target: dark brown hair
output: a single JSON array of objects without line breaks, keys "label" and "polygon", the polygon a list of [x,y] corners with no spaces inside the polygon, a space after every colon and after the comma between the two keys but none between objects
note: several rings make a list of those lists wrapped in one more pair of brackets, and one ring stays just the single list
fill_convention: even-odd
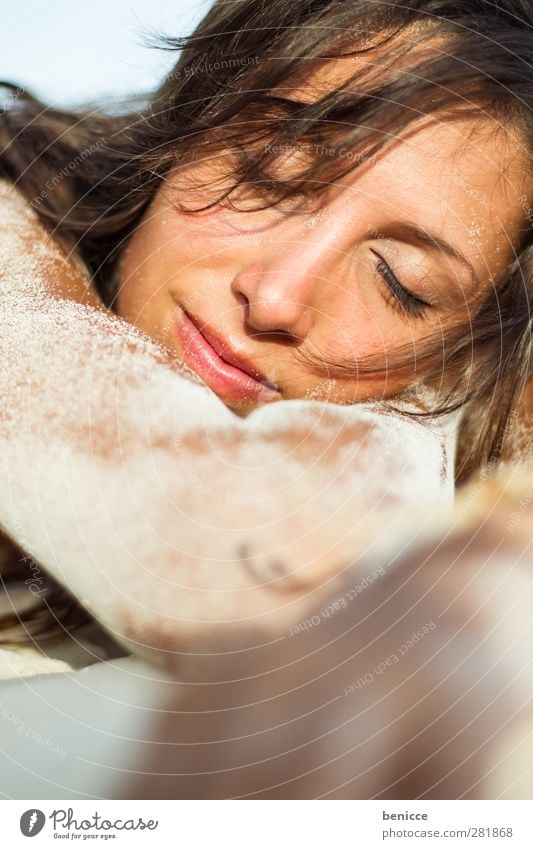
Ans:
[{"label": "dark brown hair", "polygon": [[[533,5],[530,0],[388,0],[271,0],[267,5],[253,0],[218,0],[190,37],[159,39],[159,47],[180,53],[176,65],[158,90],[143,103],[70,111],[51,108],[6,82],[12,103],[0,116],[0,174],[13,180],[60,241],[84,260],[105,303],[114,308],[117,260],[164,178],[177,167],[224,150],[227,167],[216,202],[231,203],[239,186],[254,184],[260,205],[271,205],[294,193],[321,195],[327,187],[369,160],[402,130],[425,116],[494,118],[495,126],[519,128],[528,157],[533,150]],[[397,351],[385,362],[327,363],[332,373],[407,370],[423,375],[446,376],[438,409],[430,414],[465,408],[474,424],[471,449],[463,459],[473,468],[496,459],[507,423],[529,373],[531,342],[530,296],[533,285],[532,199],[523,197],[524,227],[507,269],[469,316],[461,315],[447,337],[428,338],[420,348]],[[365,77],[359,69],[336,90],[310,103],[298,103],[274,90],[304,76],[315,63],[346,55],[369,54],[376,49],[387,60],[381,73]],[[278,151],[293,145],[308,150],[310,142],[316,155],[302,158],[300,171],[281,181],[272,169]],[[360,152],[354,157],[320,155],[321,146]],[[440,51],[424,52],[429,38],[440,45]]]}]

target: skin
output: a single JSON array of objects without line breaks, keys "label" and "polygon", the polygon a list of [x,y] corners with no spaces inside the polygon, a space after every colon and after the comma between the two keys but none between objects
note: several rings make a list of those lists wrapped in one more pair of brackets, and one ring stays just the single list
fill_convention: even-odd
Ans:
[{"label": "skin", "polygon": [[[120,402],[120,394],[116,398],[110,393],[116,389],[112,380],[93,380],[96,367],[104,367],[100,361],[91,366],[91,392],[79,393],[84,398],[90,399],[91,407],[87,412],[85,403],[79,409],[62,406],[61,401],[65,386],[74,385],[95,348],[95,327],[89,323],[87,328],[82,315],[71,315],[72,324],[65,328],[60,321],[45,327],[49,333],[55,331],[50,362],[43,377],[49,382],[43,388],[25,373],[24,356],[27,352],[22,344],[21,349],[10,352],[13,359],[13,370],[9,372],[9,384],[16,384],[22,413],[18,413],[16,404],[12,412],[12,433],[4,436],[8,448],[11,443],[15,460],[21,456],[18,440],[25,421],[24,412],[30,398],[33,404],[31,421],[37,425],[36,434],[41,442],[32,442],[35,456],[43,458],[47,450],[53,459],[58,433],[78,450],[90,452],[89,457],[101,461],[85,466],[87,478],[80,481],[79,476],[74,476],[80,491],[76,496],[79,498],[85,492],[82,512],[85,522],[94,521],[94,528],[80,522],[76,508],[78,503],[69,498],[49,499],[50,479],[42,475],[45,488],[36,495],[32,488],[32,481],[22,481],[18,489],[19,502],[13,515],[20,515],[33,496],[47,527],[58,535],[55,539],[46,535],[50,548],[47,561],[41,528],[33,521],[29,521],[28,528],[22,528],[21,535],[38,558],[54,574],[54,567],[58,578],[68,575],[68,587],[97,613],[104,597],[108,606],[103,611],[103,621],[110,626],[118,621],[120,634],[132,647],[156,655],[161,650],[162,662],[169,664],[180,657],[180,652],[188,649],[209,650],[215,645],[218,652],[228,648],[227,656],[231,664],[236,640],[234,612],[244,610],[254,621],[264,618],[269,626],[260,636],[286,636],[288,625],[300,622],[313,611],[323,609],[323,603],[311,608],[309,587],[318,587],[320,582],[338,570],[339,563],[346,563],[356,550],[355,540],[342,540],[342,546],[339,543],[343,530],[349,526],[348,515],[353,519],[354,510],[327,523],[327,537],[309,512],[302,516],[301,526],[295,525],[294,518],[273,498],[275,508],[280,510],[274,534],[266,527],[261,554],[269,552],[267,544],[273,537],[279,546],[280,537],[287,542],[297,539],[293,559],[284,553],[287,562],[297,568],[303,561],[307,566],[308,586],[302,585],[286,589],[288,598],[295,603],[289,614],[279,615],[280,595],[257,591],[257,576],[248,576],[246,553],[242,556],[244,564],[235,562],[235,573],[231,573],[235,606],[221,611],[220,596],[226,601],[231,592],[228,591],[228,573],[219,574],[220,585],[211,586],[214,579],[212,570],[205,586],[196,560],[181,555],[186,540],[183,517],[176,514],[173,506],[184,502],[187,492],[191,489],[188,480],[181,480],[179,463],[171,467],[173,456],[175,460],[175,418],[171,415],[166,432],[162,433],[157,448],[165,453],[161,466],[152,470],[153,480],[138,482],[136,490],[133,475],[130,486],[124,487],[123,502],[116,517],[107,510],[108,505],[101,503],[102,494],[107,492],[108,475],[115,472],[116,455],[108,457],[108,443],[100,445],[99,418],[108,405],[114,412],[111,422],[104,421],[104,425],[118,424],[117,432],[112,431],[109,446],[120,445],[119,460],[127,471],[130,455],[135,461],[139,447],[146,449],[142,438],[146,437],[144,423],[137,423],[139,432],[129,430]],[[468,239],[474,242],[479,238],[481,244],[477,249],[480,256],[470,257],[483,286],[490,285],[490,278],[498,272],[502,252],[492,248],[504,248],[511,226],[516,223],[511,214],[514,209],[509,187],[501,188],[506,202],[502,202],[502,215],[499,226],[503,227],[504,241],[497,243],[498,226],[488,227],[495,223],[491,220],[484,221],[482,232],[471,235],[473,213],[480,210],[463,210],[464,219],[459,217],[462,208],[455,195],[459,185],[472,202],[490,199],[490,210],[492,215],[496,207],[497,190],[506,182],[501,180],[500,170],[495,166],[493,174],[494,181],[482,189],[489,165],[481,171],[483,180],[470,173],[471,182],[466,182],[466,156],[462,159],[466,139],[472,141],[472,125],[464,125],[463,142],[454,146],[450,143],[448,154],[461,152],[460,160],[463,170],[459,172],[457,184],[451,181],[449,172],[446,180],[440,179],[440,171],[451,161],[445,155],[443,126],[421,128],[420,132],[434,133],[425,137],[426,143],[416,147],[415,135],[404,143],[415,143],[414,169],[406,168],[407,147],[402,148],[404,154],[400,160],[389,162],[389,167],[381,174],[379,161],[358,173],[358,182],[343,192],[342,187],[334,187],[331,200],[322,217],[317,213],[308,216],[271,222],[252,230],[252,239],[235,232],[230,220],[229,230],[226,211],[216,211],[198,219],[189,218],[177,222],[171,200],[172,195],[165,192],[177,191],[178,185],[165,184],[144,221],[158,224],[158,234],[164,226],[162,217],[157,219],[157,203],[162,203],[171,222],[169,235],[159,242],[153,242],[149,233],[145,233],[148,248],[146,267],[134,263],[129,273],[127,263],[133,255],[136,233],[124,262],[124,284],[119,304],[119,313],[168,347],[181,354],[174,336],[175,305],[183,291],[183,296],[211,311],[206,319],[216,322],[228,315],[227,333],[234,333],[234,345],[244,344],[253,346],[245,351],[264,360],[262,366],[270,376],[272,370],[279,369],[272,377],[278,381],[282,390],[281,397],[301,397],[307,391],[314,391],[320,385],[320,378],[306,370],[298,371],[300,361],[290,357],[296,346],[287,344],[287,338],[279,333],[291,334],[298,342],[313,344],[332,344],[333,339],[338,349],[344,346],[344,333],[350,333],[351,355],[355,346],[359,352],[364,350],[364,345],[368,345],[370,352],[386,340],[387,344],[398,344],[399,336],[415,332],[415,322],[399,323],[403,316],[387,311],[379,299],[380,292],[371,290],[371,295],[363,284],[374,282],[374,277],[364,276],[369,270],[364,260],[369,258],[358,253],[368,249],[369,232],[359,224],[358,214],[365,216],[364,226],[368,228],[370,222],[379,233],[384,231],[384,205],[390,206],[394,197],[394,207],[404,209],[416,199],[418,209],[425,204],[426,191],[435,205],[435,198],[447,198],[444,208],[439,208],[440,216],[428,200],[428,215],[431,210],[448,237],[453,234],[467,240],[464,232],[469,221]],[[428,712],[415,715],[409,712],[413,702],[417,708],[423,698],[445,679],[448,669],[445,662],[442,668],[436,667],[430,642],[423,643],[427,666],[435,678],[418,678],[413,687],[411,672],[421,670],[420,655],[413,650],[407,657],[409,667],[398,668],[398,678],[388,677],[377,680],[395,693],[395,685],[399,686],[407,679],[409,688],[402,696],[398,711],[398,701],[392,705],[391,717],[407,715],[404,728],[398,729],[398,736],[391,739],[388,751],[396,752],[404,741],[411,741],[415,752],[412,760],[399,761],[391,774],[385,773],[382,781],[371,792],[378,792],[384,785],[387,789],[392,781],[410,780],[412,766],[426,763],[425,758],[433,752],[420,746],[419,735],[428,728],[431,745],[443,745],[453,738],[456,730],[464,730],[464,704],[462,705],[457,727],[451,721],[449,729],[443,725],[442,737],[434,733],[434,721],[444,715],[447,719],[447,701],[422,706]],[[457,549],[436,551],[441,560],[434,565],[438,576],[451,562],[457,567],[457,585],[451,579],[448,597],[428,570],[419,570],[422,582],[421,586],[412,588],[412,602],[426,601],[427,580],[439,605],[435,611],[432,608],[421,609],[408,602],[401,607],[411,612],[414,606],[414,618],[404,624],[404,631],[390,638],[390,643],[377,645],[375,656],[355,661],[361,665],[351,665],[337,683],[339,696],[345,686],[391,655],[415,628],[445,612],[440,606],[444,602],[451,602],[459,598],[462,604],[476,575],[475,557],[465,563],[458,559],[463,556],[465,540],[459,537]],[[318,679],[315,663],[317,651],[323,647],[327,624],[311,634],[311,643],[306,632],[304,645],[298,646],[293,637],[296,664],[304,683]],[[216,692],[198,687],[194,693],[189,688],[178,709],[188,711],[187,716],[219,708],[220,686]],[[270,712],[276,690],[269,689],[268,685],[258,693],[254,677],[250,685],[246,680],[237,696],[239,706],[260,698],[274,721],[281,725],[286,722],[286,710],[280,711],[279,716]],[[98,521],[98,509],[108,518],[111,517],[113,543],[117,537],[117,550],[106,558],[93,558],[87,545],[87,539],[99,542],[102,528],[108,526]],[[287,776],[280,773],[276,763],[266,781],[262,775],[255,776],[254,783],[249,780],[245,786],[228,783],[223,791],[235,796],[243,793],[265,793],[265,787],[283,783]],[[516,161],[509,153],[509,148],[495,144],[493,135],[478,133],[476,151],[485,145],[494,145],[489,149],[492,157],[502,154],[501,168],[506,167],[505,174],[507,180]],[[478,646],[480,634],[491,633],[493,621],[499,619],[498,593],[501,594],[501,575],[494,569],[495,590],[489,594],[497,609],[489,618],[483,608],[485,630],[473,632],[472,645]],[[140,506],[155,526],[149,528],[141,549],[134,532],[136,529],[130,518]],[[327,632],[335,654],[325,659],[325,669],[335,671],[339,659],[336,627],[344,636],[343,621],[336,619],[332,630]],[[122,371],[120,384],[127,384],[127,380],[138,381],[139,409],[145,398],[146,375],[126,366]],[[429,783],[433,787],[437,778],[448,779],[449,763],[444,762],[442,772],[438,770],[426,779],[423,775],[420,785],[407,788],[408,797],[424,791]],[[480,598],[472,596],[472,607],[457,611],[457,620],[447,626],[462,635],[464,621],[470,622],[471,611],[480,608]],[[313,740],[345,720],[347,714],[331,714],[319,725],[310,729]],[[474,702],[467,719],[479,717],[479,705],[485,707],[493,692],[500,692],[500,678],[480,694],[479,702]],[[318,490],[312,479],[309,486],[306,480],[294,491],[294,504],[303,502],[303,493]],[[261,502],[248,504],[244,512],[249,520],[255,505],[258,525],[264,522],[265,506]],[[64,357],[59,360],[55,370],[53,357],[66,348],[69,355],[66,360],[72,370],[72,380],[64,378]],[[129,296],[135,304],[135,279],[127,274],[138,275],[137,282],[147,290],[137,292],[137,313],[133,310],[129,315],[125,304]],[[294,688],[293,676],[283,672],[278,687],[291,695]],[[101,582],[94,579],[95,559],[100,568],[108,569],[107,577],[112,577],[102,588]],[[478,742],[491,738],[492,726],[486,732],[481,728],[480,737],[473,736],[468,726],[467,733],[474,749]],[[246,715],[246,724],[239,726],[239,735],[251,736],[257,728]],[[452,284],[440,280],[438,286],[431,276],[431,291],[435,289],[435,297],[442,297],[444,289]],[[51,405],[57,411],[55,420],[50,423],[41,420],[44,408]],[[301,547],[305,529],[318,528],[316,534],[307,542],[308,550]],[[165,480],[176,488],[165,492],[158,474],[165,468],[169,477]],[[228,563],[235,554],[232,546],[226,551],[217,546],[217,556],[223,560],[226,553]],[[448,636],[446,629],[448,619],[439,620],[439,638],[446,642]],[[468,793],[478,774],[468,775],[460,790]],[[359,647],[351,643],[351,635],[346,637],[350,660]],[[380,612],[376,628],[381,634],[382,621],[398,622],[394,615],[388,621]],[[510,587],[509,597],[521,598],[522,586]],[[348,273],[347,265],[361,270],[354,283]],[[218,726],[217,731],[222,738],[231,737],[231,730]],[[341,703],[345,711],[356,714],[358,710],[344,700]],[[492,670],[491,661],[502,649],[502,643],[495,644],[494,654],[487,659]],[[233,443],[240,445],[245,433],[238,428]],[[364,597],[365,610],[374,609],[371,595]],[[354,400],[362,397],[360,384],[352,387]],[[483,505],[483,515],[490,514],[495,499]],[[462,272],[454,266],[451,279],[457,284]],[[11,304],[7,304],[3,325],[9,326]],[[273,758],[271,748],[254,756],[259,761],[261,756]],[[40,310],[36,310],[33,320],[37,331],[40,326]],[[519,703],[519,692],[506,715],[511,715]],[[5,494],[6,508],[12,509],[12,492]],[[177,610],[180,616],[191,617],[184,625],[175,620]],[[287,663],[286,653],[277,661],[275,656],[273,667]],[[203,732],[193,727],[191,737],[194,743]],[[368,392],[391,391],[392,387],[373,388],[367,386]],[[375,468],[376,457],[369,458],[378,479],[385,479]],[[330,784],[310,792],[336,791]],[[57,462],[55,480],[67,464]],[[379,225],[368,221],[368,210],[372,210]],[[198,552],[198,542],[195,537],[192,541],[197,558],[204,552]],[[157,785],[158,795],[164,795],[166,789],[160,781]],[[213,479],[218,480],[213,471],[212,457],[209,456],[209,470]],[[214,516],[215,523],[226,515],[223,504],[219,515]],[[377,591],[391,597],[386,587],[378,584]],[[296,228],[299,235],[287,234],[286,225]],[[166,728],[161,736],[164,741],[173,740]],[[309,576],[309,569],[313,570],[312,556],[317,557],[316,571]],[[365,690],[365,696],[371,701],[377,691]],[[433,155],[432,168],[424,168],[430,154]],[[449,668],[455,669],[456,655],[452,653]],[[252,661],[254,676],[263,668]],[[413,261],[402,257],[401,263],[405,269]],[[313,656],[308,665],[302,665],[300,658]],[[390,189],[393,181],[402,173],[402,183],[394,182],[394,192]],[[405,570],[411,576],[413,563],[407,561]],[[522,621],[513,608],[517,630]],[[494,729],[502,724],[499,714],[494,719]],[[126,335],[123,347],[127,350],[132,341]],[[152,321],[142,322],[153,307]],[[189,765],[191,771],[198,770],[198,764],[194,760]],[[142,580],[125,580],[141,572]],[[397,569],[395,574],[401,583],[404,572]],[[495,548],[489,533],[489,555]],[[40,352],[39,346],[32,352],[36,362]],[[462,567],[469,564],[474,571],[474,576]],[[505,514],[501,522],[507,528],[509,517]],[[469,534],[479,546],[479,534]],[[468,657],[472,644],[468,642],[464,654]],[[309,762],[304,763],[302,772],[309,773]],[[276,751],[286,752],[284,740]],[[341,740],[341,751],[346,751],[346,739]],[[324,509],[317,509],[317,517],[324,517]],[[511,562],[515,562],[516,550],[512,547]],[[153,588],[162,587],[161,594],[156,596]],[[206,679],[212,686],[213,680],[207,670]],[[418,273],[425,260],[417,260]],[[70,551],[63,545],[66,537],[71,547]],[[457,783],[444,796],[457,791]],[[369,182],[361,189],[366,172]],[[481,550],[482,561],[491,559]],[[308,711],[309,699],[304,701],[303,709]],[[161,770],[160,759],[152,771]],[[172,759],[169,767],[176,772],[177,768]],[[142,786],[141,797],[150,792]],[[215,689],[221,676],[214,676]],[[146,609],[146,599],[150,599],[151,609]],[[470,693],[470,675],[465,690]],[[185,247],[191,251],[189,258],[184,254]],[[346,774],[353,776],[352,763]],[[181,586],[176,586],[176,575],[179,575]],[[466,284],[461,278],[461,295]],[[291,318],[291,323],[286,325],[281,320]],[[389,245],[383,248],[392,251],[397,248]],[[322,679],[318,696],[322,700]],[[296,773],[301,774],[298,761],[296,762]],[[220,795],[220,788],[214,789],[213,795]],[[431,179],[438,184],[427,188]],[[294,437],[294,431],[288,434],[289,442]],[[315,457],[319,453],[314,447],[311,453]],[[345,350],[335,351],[336,356],[342,355]],[[529,541],[528,533],[524,539],[524,547]],[[342,323],[343,333],[338,332],[338,325]],[[202,677],[195,663],[195,674]],[[226,678],[235,673],[231,667]],[[50,511],[42,515],[42,506]],[[257,529],[254,532],[254,541],[258,540]],[[205,280],[211,281],[211,288],[206,286]],[[420,560],[427,567],[427,557]],[[351,434],[357,443],[358,433]],[[348,224],[349,222],[350,245],[348,245]],[[205,455],[213,448],[208,444]],[[126,552],[132,559],[126,563]],[[321,759],[329,757],[329,749]],[[359,235],[354,237],[355,224]],[[302,378],[298,386],[295,377]],[[130,441],[136,451],[130,451]],[[215,444],[215,454],[221,446]],[[301,711],[296,702],[295,712]],[[347,796],[358,794],[345,791]],[[243,216],[235,216],[240,223]],[[308,230],[301,222],[308,222]],[[454,233],[449,232],[454,222]],[[176,417],[179,422],[187,417]],[[62,491],[67,492],[67,481]],[[332,783],[339,784],[338,776]],[[162,541],[168,546],[168,550],[162,546]],[[124,587],[128,597],[124,600]],[[102,327],[102,344],[105,338]],[[429,273],[424,273],[424,283]],[[388,725],[389,715],[384,716]],[[183,290],[179,287],[183,278]],[[259,327],[250,324],[257,321]],[[337,414],[331,407],[331,415]],[[271,411],[259,411],[259,415]],[[305,466],[306,456],[301,458]],[[309,791],[304,787],[302,795]],[[85,291],[81,284],[79,292]],[[451,125],[445,129],[451,132]],[[272,212],[262,214],[271,216]]]},{"label": "skin", "polygon": [[[376,508],[388,511],[388,529],[402,519],[412,500],[442,506],[442,446],[424,425],[355,408],[308,403],[264,406],[245,420],[233,415],[216,395],[182,372],[175,357],[168,359],[163,349],[94,301],[89,282],[30,211],[15,218],[20,199],[13,190],[2,199],[13,226],[0,237],[13,247],[0,279],[1,356],[0,393],[6,401],[0,427],[2,473],[9,482],[0,501],[0,525],[7,535],[129,645],[164,663],[181,662],[184,647],[204,640],[237,639],[237,632],[280,627],[280,621],[297,621],[331,576],[348,564],[361,545],[365,551],[380,531]],[[24,250],[28,258],[21,285],[18,252]],[[423,463],[409,444],[425,445]],[[104,590],[93,570],[98,561],[99,576],[110,585]],[[51,495],[51,477],[59,491]],[[66,449],[68,463],[57,455]],[[101,531],[110,521],[113,532]],[[30,444],[33,461],[26,462]]]},{"label": "skin", "polygon": [[[143,767],[123,793],[129,798],[241,798],[463,799],[531,799],[531,712],[524,694],[532,688],[528,641],[531,605],[529,507],[515,522],[511,518],[523,486],[529,486],[527,474],[514,480],[485,481],[461,506],[461,515],[442,537],[435,535],[429,545],[413,546],[354,602],[327,617],[327,601],[306,616],[310,627],[273,642],[268,650],[228,654],[217,666],[218,678],[201,687],[182,680],[174,692],[169,690],[151,742],[142,746]],[[332,589],[331,599],[339,599],[355,579],[348,572]]]},{"label": "skin", "polygon": [[[285,464],[272,465],[274,483],[290,483],[271,499],[244,502],[246,509],[201,495],[203,511],[189,518],[191,486],[175,451],[196,402],[205,401],[201,428],[210,439],[188,455],[192,463],[206,456],[211,486],[225,478],[227,463],[212,467],[224,446],[209,427],[211,407],[223,407],[213,395],[176,377],[172,392],[163,384],[156,432],[146,427],[146,399],[155,399],[152,378],[161,365],[136,348],[130,329],[106,313],[95,323],[95,310],[82,310],[57,295],[63,287],[71,300],[86,300],[86,282],[66,263],[42,266],[34,297],[0,299],[2,326],[2,395],[10,401],[0,434],[7,481],[0,498],[0,520],[47,571],[68,587],[118,639],[179,675],[179,688],[169,688],[145,743],[139,743],[139,773],[127,772],[127,798],[213,798],[241,796],[263,798],[516,798],[516,782],[530,761],[515,766],[515,750],[523,754],[532,727],[524,710],[531,687],[527,644],[531,611],[530,556],[531,473],[499,483],[485,480],[468,492],[456,516],[425,531],[419,513],[399,509],[400,523],[415,522],[407,551],[400,540],[395,558],[362,593],[353,592],[382,560],[354,530],[354,516],[363,520],[366,535],[379,537],[380,530],[356,502],[342,504],[335,458],[314,443],[309,453],[329,467],[340,502],[308,504],[310,493],[321,495],[304,449],[295,475]],[[280,406],[260,410],[246,422],[227,414],[232,446],[269,444],[294,451],[295,420],[279,427],[245,435],[250,421],[277,417]],[[378,457],[358,451],[359,462],[389,487]],[[234,518],[252,523],[242,540],[253,538],[254,549],[239,553]],[[18,479],[9,470],[27,456],[30,432],[32,459]],[[36,249],[43,232],[38,227],[24,232],[29,247]],[[116,339],[115,358],[104,356],[108,335]],[[134,473],[141,456],[149,457],[142,478]],[[253,468],[250,480],[259,493],[264,482]],[[353,431],[346,437],[355,444],[364,443],[364,433]],[[422,629],[423,639],[404,651],[413,633]],[[63,403],[67,386],[80,404]],[[522,780],[523,798],[530,798],[532,787]],[[187,535],[201,516],[206,527]],[[12,310],[22,310],[22,334]],[[339,417],[339,409],[328,406],[326,416]],[[121,403],[133,391],[137,405]],[[45,337],[46,366],[39,370]],[[321,438],[332,448],[328,430]],[[211,560],[215,533],[216,561]]]},{"label": "skin", "polygon": [[[190,214],[177,210],[177,200],[194,209],[214,199],[221,186],[201,186],[202,182],[221,175],[225,154],[190,164],[165,179],[124,251],[119,277],[117,313],[182,358],[185,347],[177,331],[184,309],[202,326],[212,327],[233,350],[246,356],[279,390],[260,399],[259,403],[306,397],[348,403],[395,395],[413,381],[416,373],[359,375],[354,364],[368,357],[382,357],[405,345],[413,345],[413,357],[428,334],[441,335],[471,314],[510,260],[523,216],[525,162],[520,136],[489,119],[425,119],[385,147],[382,153],[331,186],[324,200],[295,208],[295,200],[279,208],[243,213],[219,204],[206,212]],[[306,84],[281,90],[283,96],[309,101],[347,76],[342,59],[317,70]],[[410,315],[397,301],[380,273],[380,259],[385,261],[405,288],[429,305],[418,315]],[[464,256],[464,262],[414,241],[398,230],[397,222],[409,222],[447,242]],[[283,151],[274,167],[288,174],[300,151]],[[304,357],[352,364],[348,377]],[[217,393],[236,412],[248,413],[257,402],[226,397]]]}]

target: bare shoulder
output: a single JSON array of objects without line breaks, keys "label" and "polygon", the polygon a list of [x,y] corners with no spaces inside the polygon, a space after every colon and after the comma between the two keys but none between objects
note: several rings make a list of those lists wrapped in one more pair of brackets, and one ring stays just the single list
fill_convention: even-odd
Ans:
[{"label": "bare shoulder", "polygon": [[37,296],[45,294],[80,301],[92,306],[98,306],[100,302],[91,284],[90,276],[78,258],[64,250],[42,221],[28,199],[8,180],[0,178],[0,293],[7,294]]}]

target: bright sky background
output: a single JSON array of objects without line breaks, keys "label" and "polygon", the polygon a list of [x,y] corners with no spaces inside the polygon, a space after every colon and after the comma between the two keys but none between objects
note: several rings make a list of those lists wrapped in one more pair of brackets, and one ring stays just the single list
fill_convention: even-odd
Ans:
[{"label": "bright sky background", "polygon": [[0,0],[0,78],[26,87],[47,101],[65,105],[87,100],[92,101],[108,95],[113,97],[128,93],[141,93],[152,89],[178,57],[175,53],[165,53],[143,46],[143,32],[182,35],[188,34],[211,6],[213,0]]}]

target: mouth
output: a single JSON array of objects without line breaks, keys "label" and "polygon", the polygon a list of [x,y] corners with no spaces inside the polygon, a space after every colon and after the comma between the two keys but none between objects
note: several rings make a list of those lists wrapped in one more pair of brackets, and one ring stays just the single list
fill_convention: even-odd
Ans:
[{"label": "mouth", "polygon": [[178,325],[178,333],[185,362],[215,393],[225,400],[240,402],[250,402],[255,403],[279,400],[280,394],[278,387],[269,381],[263,373],[244,355],[235,350],[213,329],[180,307],[180,313]]}]

